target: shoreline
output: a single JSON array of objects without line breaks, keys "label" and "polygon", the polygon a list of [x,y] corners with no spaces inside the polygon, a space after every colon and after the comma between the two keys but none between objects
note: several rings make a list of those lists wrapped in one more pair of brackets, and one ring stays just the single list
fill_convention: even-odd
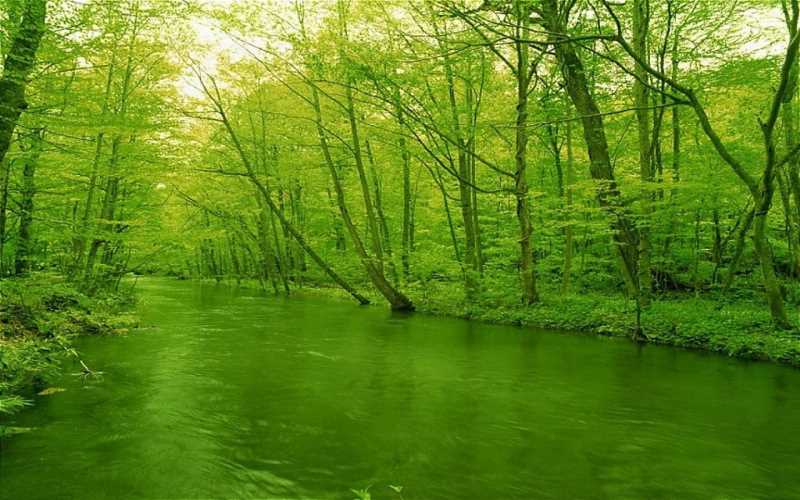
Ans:
[{"label": "shoreline", "polygon": [[[655,301],[642,312],[642,322],[645,338],[642,343],[706,352],[743,360],[768,362],[800,368],[800,330],[783,331],[774,329],[768,315],[755,303],[742,301],[721,305],[713,300],[690,297],[670,297],[664,300]],[[544,299],[541,303],[531,306],[485,302],[469,305],[457,301],[431,297],[438,294],[428,289],[409,288],[409,295],[415,303],[417,313],[500,325],[543,330],[557,334],[571,332],[577,334],[618,338],[636,342],[632,337],[635,325],[632,307],[621,298],[597,294],[572,294],[554,299]],[[293,289],[293,294],[334,298],[352,302],[352,298],[341,289],[307,284],[303,288]],[[272,293],[261,288],[256,281],[242,280],[239,284],[231,280],[222,280],[221,284]],[[368,307],[382,307],[383,299],[372,291],[363,292],[372,302]],[[211,284],[216,280],[199,280]]]},{"label": "shoreline", "polygon": [[[16,299],[8,295],[0,305],[0,360],[6,368],[0,381],[0,437],[27,431],[13,426],[14,414],[34,404],[37,398],[60,392],[52,384],[70,361],[81,366],[88,376],[92,373],[72,347],[72,340],[85,335],[123,335],[139,326],[135,311],[136,289],[107,298],[92,298],[81,294],[65,283],[45,283],[46,275],[16,281],[25,291]],[[718,355],[741,360],[767,362],[800,368],[800,332],[776,330],[757,303],[744,301],[723,304],[707,299],[672,296],[652,303],[641,315],[645,339],[638,342]],[[528,306],[484,300],[471,304],[455,298],[452,286],[429,283],[426,287],[414,286],[408,288],[418,314],[536,330],[562,335],[600,336],[633,342],[634,319],[632,307],[623,298],[597,294],[569,294]],[[305,282],[303,287],[294,289],[289,296],[330,299],[355,304],[351,296],[341,289]],[[267,296],[285,297],[264,289],[256,280],[223,280],[193,279],[189,281],[259,292]],[[372,307],[388,308],[375,291],[364,289]],[[172,276],[151,276],[156,279],[179,280]]]},{"label": "shoreline", "polygon": [[0,438],[29,430],[14,426],[14,414],[34,404],[38,397],[45,397],[64,390],[52,385],[63,373],[69,363],[74,363],[85,376],[95,376],[95,372],[83,360],[72,344],[77,337],[97,335],[123,335],[138,327],[138,320],[135,314],[135,293],[118,292],[96,297],[84,295],[61,276],[52,274],[35,274],[24,278],[3,279],[4,294],[0,299],[0,365],[3,369],[0,373]]}]

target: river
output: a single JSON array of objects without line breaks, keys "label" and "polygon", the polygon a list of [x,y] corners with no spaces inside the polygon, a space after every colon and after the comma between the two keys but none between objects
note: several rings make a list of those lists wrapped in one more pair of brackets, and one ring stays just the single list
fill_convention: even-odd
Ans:
[{"label": "river", "polygon": [[310,498],[353,499],[352,489],[368,488],[374,499],[658,499],[699,499],[800,498],[800,370],[657,346],[638,346],[628,341],[490,325],[423,315],[399,316],[379,307],[363,308],[349,302],[314,298],[278,298],[229,287],[149,278],[138,283],[142,329],[125,336],[83,338],[78,345],[88,365],[103,372],[102,380],[86,380],[69,373],[57,385],[67,391],[41,398],[17,422],[37,429],[5,441],[0,452],[0,499],[71,499]]}]

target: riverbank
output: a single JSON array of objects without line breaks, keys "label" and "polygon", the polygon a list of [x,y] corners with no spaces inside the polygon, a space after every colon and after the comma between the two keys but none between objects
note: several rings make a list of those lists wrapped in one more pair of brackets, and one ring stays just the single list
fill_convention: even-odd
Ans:
[{"label": "riverbank", "polygon": [[[747,299],[727,301],[698,298],[691,294],[674,294],[660,297],[642,311],[642,324],[645,342],[695,350],[702,350],[742,359],[766,361],[800,367],[800,330],[787,331],[774,329],[764,305]],[[422,286],[408,286],[405,290],[414,303],[419,313],[505,325],[625,338],[631,338],[635,328],[635,311],[633,303],[620,296],[612,296],[595,293],[573,293],[562,295],[555,290],[543,290],[541,302],[528,306],[503,300],[501,293],[496,297],[483,297],[467,305],[459,293],[454,292],[454,284],[430,282]],[[337,288],[307,286],[294,292],[351,300],[347,293]],[[373,304],[379,305],[385,303],[380,296],[363,286],[360,291],[369,297]],[[243,280],[239,285],[249,288],[260,288],[256,281]]]},{"label": "riverbank", "polygon": [[[642,311],[641,321],[645,342],[682,348],[707,351],[738,358],[774,362],[800,367],[800,331],[774,330],[769,316],[761,305],[747,302],[721,304],[712,300],[677,296],[655,301]],[[467,306],[445,299],[432,299],[419,302],[418,309],[422,312],[499,324],[555,330],[564,330],[597,335],[632,338],[636,326],[634,304],[621,298],[595,294],[571,294],[551,299],[545,297],[540,303],[530,306],[502,303],[479,303]]]},{"label": "riverbank", "polygon": [[11,415],[30,404],[36,394],[47,395],[59,392],[59,388],[50,386],[70,362],[78,372],[86,376],[96,375],[72,346],[73,340],[80,335],[122,334],[137,326],[136,318],[130,311],[135,301],[132,291],[107,293],[97,297],[88,297],[58,275],[39,273],[25,278],[3,279],[0,294],[0,437],[23,430],[14,427]]}]

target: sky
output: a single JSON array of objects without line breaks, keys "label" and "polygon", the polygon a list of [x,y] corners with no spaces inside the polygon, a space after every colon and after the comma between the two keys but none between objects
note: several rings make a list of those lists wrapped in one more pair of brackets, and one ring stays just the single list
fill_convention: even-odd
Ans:
[{"label": "sky", "polygon": [[[228,59],[235,60],[241,57],[246,57],[247,53],[236,41],[215,27],[210,19],[199,17],[192,21],[192,26],[196,34],[198,42],[208,47],[200,61],[204,69],[212,74],[216,72],[218,66],[217,62],[220,55],[224,54]],[[753,14],[739,20],[742,35],[763,33],[767,31],[782,34],[785,29],[781,9],[776,8],[768,10],[753,11]],[[783,53],[786,44],[781,35],[778,42],[766,37],[752,39],[741,49],[745,52],[758,57],[775,56]],[[265,9],[288,9],[296,0],[204,0],[204,4],[210,9],[229,7],[237,3],[250,4],[263,4]],[[200,97],[199,91],[193,85],[194,76],[188,72],[180,84],[182,92],[191,97]]]}]

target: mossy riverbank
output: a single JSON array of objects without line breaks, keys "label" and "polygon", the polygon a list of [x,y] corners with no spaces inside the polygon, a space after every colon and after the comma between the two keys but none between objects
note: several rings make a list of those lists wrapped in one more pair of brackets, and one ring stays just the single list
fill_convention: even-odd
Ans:
[{"label": "mossy riverbank", "polygon": [[16,279],[3,279],[0,286],[0,436],[20,431],[14,425],[12,415],[32,402],[36,394],[49,395],[59,391],[51,385],[67,366],[73,366],[76,371],[85,376],[95,376],[94,372],[73,347],[73,340],[81,335],[123,334],[137,326],[136,317],[130,312],[135,300],[131,292],[104,293],[101,297],[88,297],[57,275],[35,274],[29,277]]},{"label": "mossy riverbank", "polygon": [[[682,298],[657,302],[642,310],[643,342],[707,351],[744,359],[770,361],[800,367],[800,332],[773,329],[769,315],[750,304],[731,304],[721,308],[713,301],[691,298]],[[635,312],[632,305],[622,299],[603,296],[571,295],[551,301],[547,300],[532,306],[500,305],[472,305],[467,307],[445,301],[420,302],[419,310],[423,312],[491,323],[552,330],[571,331],[580,333],[632,338],[635,327]]]}]

